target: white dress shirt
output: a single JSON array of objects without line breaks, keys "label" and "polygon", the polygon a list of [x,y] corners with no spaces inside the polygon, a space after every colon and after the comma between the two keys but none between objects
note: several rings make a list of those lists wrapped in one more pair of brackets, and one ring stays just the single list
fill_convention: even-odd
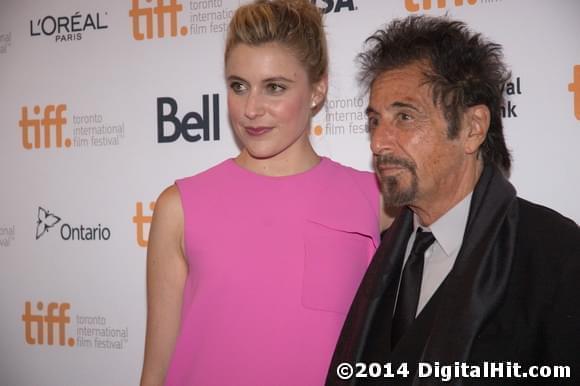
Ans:
[{"label": "white dress shirt", "polygon": [[417,215],[414,215],[414,221],[413,232],[408,242],[404,262],[405,263],[410,254],[411,249],[415,239],[417,228],[421,227],[425,232],[432,232],[435,238],[435,242],[426,250],[422,278],[420,294],[417,310],[417,315],[421,311],[451,270],[454,264],[463,241],[471,200],[472,192],[429,227],[424,227],[420,225]]}]

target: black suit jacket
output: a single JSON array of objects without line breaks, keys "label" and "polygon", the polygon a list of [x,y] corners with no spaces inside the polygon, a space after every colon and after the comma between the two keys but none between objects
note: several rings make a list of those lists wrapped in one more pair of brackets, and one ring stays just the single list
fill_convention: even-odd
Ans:
[{"label": "black suit jacket", "polygon": [[[456,361],[472,364],[487,362],[513,362],[526,368],[531,365],[566,365],[571,367],[571,379],[534,379],[498,378],[492,379],[454,378],[449,384],[459,385],[478,384],[523,384],[580,385],[580,230],[574,222],[549,209],[516,197],[513,188],[497,170],[487,166],[474,192],[464,241],[453,269],[418,316],[411,328],[391,350],[390,337],[395,295],[404,253],[412,223],[412,212],[403,210],[383,239],[357,293],[342,331],[328,374],[327,385],[405,384],[422,385],[444,384],[440,377],[420,378],[413,371],[418,362],[452,364]],[[394,370],[399,363],[407,363],[412,373],[407,378],[399,377],[392,379],[353,378],[349,381],[340,380],[336,375],[336,368],[341,362],[392,363]]]}]

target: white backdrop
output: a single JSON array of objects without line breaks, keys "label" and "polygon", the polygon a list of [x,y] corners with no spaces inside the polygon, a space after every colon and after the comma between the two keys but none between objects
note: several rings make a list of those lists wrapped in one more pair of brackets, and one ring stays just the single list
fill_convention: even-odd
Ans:
[{"label": "white backdrop", "polygon": [[[55,0],[49,1],[1,0],[0,9],[0,157],[2,176],[0,199],[0,386],[48,386],[137,385],[141,368],[145,326],[145,248],[153,202],[162,189],[177,179],[203,170],[238,152],[227,119],[222,57],[225,26],[239,2],[235,0],[110,0],[104,1]],[[370,170],[370,155],[363,111],[366,105],[355,81],[356,68],[353,59],[365,38],[390,19],[414,13],[451,14],[503,45],[514,76],[505,123],[507,139],[515,160],[511,179],[521,196],[551,207],[580,223],[580,180],[578,146],[580,142],[580,1],[468,0],[429,1],[417,0],[324,0],[316,3],[329,11],[326,18],[331,58],[331,86],[327,106],[313,120],[312,141],[319,152],[350,166]],[[201,136],[191,143],[177,134],[174,122],[190,113],[185,122],[197,127],[185,133]],[[159,120],[162,134],[171,141],[159,142]],[[157,14],[163,15],[163,29]]]}]

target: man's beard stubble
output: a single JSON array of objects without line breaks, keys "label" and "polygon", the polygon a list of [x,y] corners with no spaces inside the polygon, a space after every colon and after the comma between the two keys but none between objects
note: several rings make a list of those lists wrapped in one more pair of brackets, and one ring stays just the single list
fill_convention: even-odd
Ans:
[{"label": "man's beard stubble", "polygon": [[[382,154],[375,157],[375,168],[381,184],[381,189],[385,206],[392,207],[400,207],[409,204],[415,200],[418,190],[418,178],[416,172],[416,164],[410,160],[397,157],[390,154]],[[410,184],[406,187],[402,186],[402,175],[382,177],[380,170],[381,166],[399,166],[407,169],[410,174],[411,180]]]}]

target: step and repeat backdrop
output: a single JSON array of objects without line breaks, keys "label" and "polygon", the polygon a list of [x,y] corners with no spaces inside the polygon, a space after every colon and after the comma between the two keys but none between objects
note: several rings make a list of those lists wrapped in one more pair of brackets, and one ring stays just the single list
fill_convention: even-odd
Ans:
[{"label": "step and repeat backdrop", "polygon": [[[239,152],[228,123],[223,68],[224,32],[239,0],[117,0],[97,1],[61,0],[2,0],[0,7],[0,159],[0,386],[125,386],[138,384],[143,354],[146,315],[145,278],[146,247],[151,219],[157,195],[176,179],[201,171]],[[330,46],[330,90],[326,106],[313,120],[311,139],[319,153],[360,169],[372,170],[364,110],[367,102],[355,79],[357,69],[354,60],[365,38],[393,18],[420,13],[455,16],[504,46],[506,58],[513,72],[513,81],[504,86],[507,102],[503,109],[507,140],[513,152],[514,167],[511,179],[521,196],[553,208],[580,223],[580,22],[580,3],[576,0],[322,0],[314,1],[324,12]]]}]

